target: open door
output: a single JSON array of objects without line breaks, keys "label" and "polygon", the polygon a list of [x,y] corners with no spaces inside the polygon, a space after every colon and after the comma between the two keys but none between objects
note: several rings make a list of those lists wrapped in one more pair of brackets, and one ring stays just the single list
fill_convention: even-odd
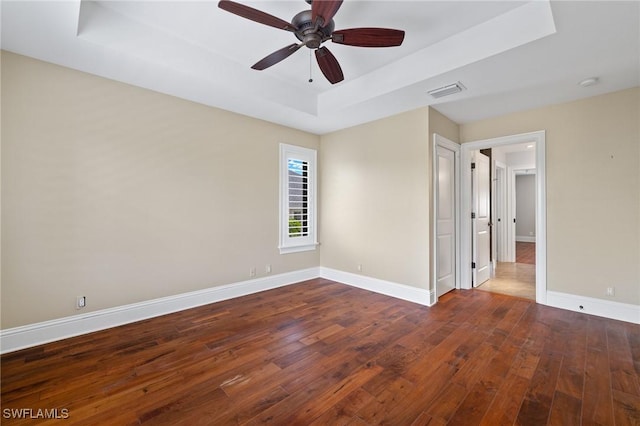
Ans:
[{"label": "open door", "polygon": [[490,235],[490,188],[491,184],[490,177],[490,161],[489,157],[475,150],[472,166],[472,199],[473,258],[472,262],[473,274],[473,286],[477,287],[489,279],[491,274],[490,253],[490,246],[491,242]]}]

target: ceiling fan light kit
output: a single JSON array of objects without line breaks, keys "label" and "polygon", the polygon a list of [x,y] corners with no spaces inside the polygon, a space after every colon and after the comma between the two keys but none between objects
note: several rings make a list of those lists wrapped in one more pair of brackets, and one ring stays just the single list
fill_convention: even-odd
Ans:
[{"label": "ceiling fan light kit", "polygon": [[343,72],[335,56],[322,44],[329,40],[338,44],[360,47],[387,47],[400,46],[404,39],[404,31],[400,30],[384,28],[356,28],[334,31],[335,25],[333,18],[342,4],[342,0],[305,0],[313,8],[301,12],[295,15],[290,23],[261,11],[229,0],[221,0],[217,5],[223,10],[253,21],[287,31],[293,32],[300,43],[287,46],[276,51],[267,56],[251,67],[256,70],[263,70],[285,59],[304,46],[315,51],[316,60],[321,71],[330,83],[335,84],[344,80]]}]

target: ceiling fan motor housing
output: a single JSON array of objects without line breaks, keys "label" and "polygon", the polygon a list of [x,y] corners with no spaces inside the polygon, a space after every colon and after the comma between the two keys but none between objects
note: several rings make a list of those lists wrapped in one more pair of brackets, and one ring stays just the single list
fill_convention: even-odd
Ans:
[{"label": "ceiling fan motor housing", "polygon": [[325,26],[317,28],[316,27],[312,19],[312,10],[307,10],[299,13],[294,16],[291,23],[297,30],[295,32],[296,37],[310,49],[315,49],[319,48],[322,42],[331,36],[335,28],[334,20],[332,20]]}]

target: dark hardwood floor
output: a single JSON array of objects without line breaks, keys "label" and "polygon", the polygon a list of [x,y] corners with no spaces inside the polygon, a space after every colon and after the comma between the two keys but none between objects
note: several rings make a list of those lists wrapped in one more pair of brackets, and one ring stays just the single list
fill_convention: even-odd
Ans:
[{"label": "dark hardwood floor", "polygon": [[243,424],[310,425],[447,425],[640,425],[640,326],[546,307],[527,300],[481,291],[455,291],[444,296],[436,306],[429,308],[325,280],[319,279],[4,355],[1,359],[2,424],[36,424],[36,420],[11,418],[12,409],[31,409],[31,416],[38,416],[38,409],[54,410],[66,419],[43,421],[43,424],[124,424],[209,425]]}]

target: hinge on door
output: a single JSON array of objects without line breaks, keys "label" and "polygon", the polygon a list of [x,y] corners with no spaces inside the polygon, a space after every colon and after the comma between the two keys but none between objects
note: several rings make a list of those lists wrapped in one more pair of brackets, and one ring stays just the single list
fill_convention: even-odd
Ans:
[{"label": "hinge on door", "polygon": [[471,219],[475,219],[476,217],[476,216],[475,212],[472,212],[471,215]]},{"label": "hinge on door", "polygon": [[476,168],[476,164],[477,163],[473,162],[471,164],[471,169],[475,169]]},{"label": "hinge on door", "polygon": [[473,261],[471,265],[472,269],[475,269],[476,267],[476,263],[474,262]]}]

